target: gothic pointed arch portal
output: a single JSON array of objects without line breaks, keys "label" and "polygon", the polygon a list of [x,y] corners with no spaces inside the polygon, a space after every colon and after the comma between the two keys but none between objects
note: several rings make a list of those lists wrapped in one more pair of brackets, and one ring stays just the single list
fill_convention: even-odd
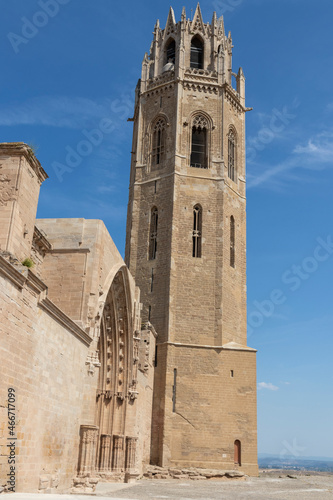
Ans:
[{"label": "gothic pointed arch portal", "polygon": [[101,472],[123,472],[129,465],[134,466],[134,464],[124,464],[129,454],[128,446],[133,447],[131,440],[136,440],[125,436],[129,430],[126,420],[128,404],[132,404],[137,394],[136,388],[137,382],[137,357],[135,341],[133,335],[131,303],[127,288],[126,277],[126,270],[120,270],[115,276],[107,296],[102,317],[99,344],[100,359],[101,363],[97,393],[96,418],[96,424],[99,429],[99,437],[97,445],[96,469]]},{"label": "gothic pointed arch portal", "polygon": [[[138,438],[134,425],[136,407],[134,403],[137,397],[138,353],[140,340],[135,334],[134,330],[131,294],[128,279],[128,271],[124,266],[116,273],[106,297],[100,324],[100,334],[98,342],[98,349],[100,365],[96,397],[95,420],[95,426],[91,426],[87,426],[87,440],[82,435],[80,457],[92,455],[91,464],[86,467],[79,466],[79,473],[93,472],[99,476],[109,478],[122,477],[124,473],[129,473],[137,467],[136,447]],[[91,435],[93,427],[95,434],[93,447],[89,444],[93,437],[89,438],[89,431]],[[82,449],[86,442],[87,450]]]}]

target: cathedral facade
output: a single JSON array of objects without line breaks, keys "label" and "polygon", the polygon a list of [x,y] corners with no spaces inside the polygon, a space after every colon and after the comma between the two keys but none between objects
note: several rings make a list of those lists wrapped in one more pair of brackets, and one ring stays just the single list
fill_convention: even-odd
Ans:
[{"label": "cathedral facade", "polygon": [[[257,475],[256,392],[256,351],[247,346],[246,329],[246,202],[245,173],[245,78],[241,68],[236,75],[232,70],[232,38],[224,32],[224,23],[214,15],[211,23],[204,23],[199,5],[191,21],[184,11],[178,24],[171,8],[164,30],[157,21],[150,53],[145,55],[136,92],[127,225],[124,263],[102,222],[82,219],[35,219],[40,185],[48,177],[29,147],[22,143],[0,144],[0,218],[1,378],[0,398],[1,428],[0,485],[10,491],[10,479],[15,483],[16,491],[64,492],[73,485],[91,492],[98,480],[129,481],[140,476],[149,463],[163,467],[190,467],[238,470],[250,475]],[[15,400],[15,470],[9,466],[8,429],[9,398]]]}]

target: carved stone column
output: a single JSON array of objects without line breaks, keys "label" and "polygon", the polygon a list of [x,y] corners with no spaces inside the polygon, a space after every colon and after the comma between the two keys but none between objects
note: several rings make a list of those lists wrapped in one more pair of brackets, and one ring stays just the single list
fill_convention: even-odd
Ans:
[{"label": "carved stone column", "polygon": [[118,471],[119,472],[123,471],[124,467],[124,436],[120,435],[114,435],[113,438],[113,453],[112,470],[116,472]]},{"label": "carved stone column", "polygon": [[133,437],[126,437],[126,471],[130,472],[136,469],[136,455],[137,439],[139,438]]},{"label": "carved stone column", "polygon": [[99,468],[100,472],[105,472],[110,471],[110,463],[111,441],[111,435],[102,434],[100,440],[101,438],[100,445],[100,453]]},{"label": "carved stone column", "polygon": [[78,474],[81,476],[87,476],[92,475],[95,471],[96,453],[98,434],[99,429],[97,426],[87,425],[81,425],[80,430],[80,440],[79,459]]}]

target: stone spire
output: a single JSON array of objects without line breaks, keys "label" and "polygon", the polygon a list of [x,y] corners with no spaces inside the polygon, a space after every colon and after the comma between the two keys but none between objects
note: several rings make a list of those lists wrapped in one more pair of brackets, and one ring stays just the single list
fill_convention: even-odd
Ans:
[{"label": "stone spire", "polygon": [[198,2],[196,9],[193,19],[191,27],[192,32],[193,31],[200,31],[203,33],[205,33],[205,28],[203,20],[201,10],[200,5]]},{"label": "stone spire", "polygon": [[166,37],[168,36],[175,31],[176,21],[174,11],[172,7],[170,7],[170,8],[166,24],[164,32],[164,36]]}]

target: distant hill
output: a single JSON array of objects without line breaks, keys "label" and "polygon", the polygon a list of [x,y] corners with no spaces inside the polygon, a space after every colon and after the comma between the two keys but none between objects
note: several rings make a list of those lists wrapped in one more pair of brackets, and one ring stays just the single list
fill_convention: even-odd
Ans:
[{"label": "distant hill", "polygon": [[259,467],[265,469],[286,469],[320,471],[329,472],[333,472],[333,458],[319,457],[297,457],[285,456],[281,457],[275,456],[271,456],[264,454],[259,454],[258,459]]}]

